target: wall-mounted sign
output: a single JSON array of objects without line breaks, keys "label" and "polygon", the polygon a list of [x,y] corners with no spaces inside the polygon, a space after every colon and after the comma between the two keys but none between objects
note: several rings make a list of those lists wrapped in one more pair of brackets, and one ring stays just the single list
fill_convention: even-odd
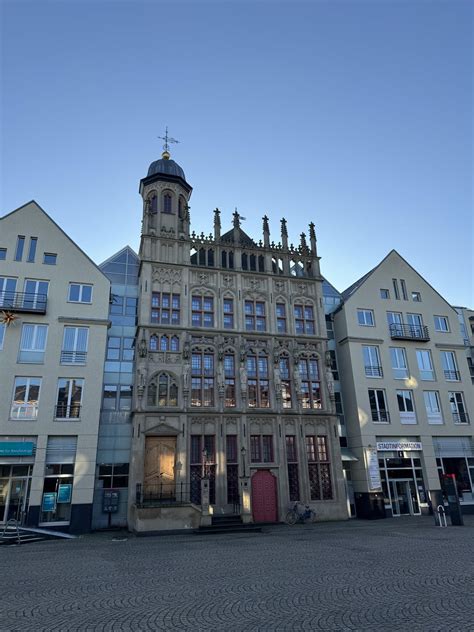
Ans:
[{"label": "wall-mounted sign", "polygon": [[52,512],[55,510],[56,504],[56,493],[52,492],[48,493],[44,493],[43,495],[42,506],[42,511],[45,512]]},{"label": "wall-mounted sign", "polygon": [[377,450],[382,451],[422,451],[422,443],[415,441],[405,441],[385,441],[377,442]]},{"label": "wall-mounted sign", "polygon": [[377,448],[366,448],[365,452],[366,456],[367,471],[368,479],[369,491],[378,491],[382,489],[379,467],[378,463]]},{"label": "wall-mounted sign", "polygon": [[0,441],[0,456],[14,457],[15,456],[34,456],[35,443],[33,442],[7,441]]},{"label": "wall-mounted sign", "polygon": [[70,503],[72,495],[72,484],[60,484],[58,487],[57,499],[57,503]]}]

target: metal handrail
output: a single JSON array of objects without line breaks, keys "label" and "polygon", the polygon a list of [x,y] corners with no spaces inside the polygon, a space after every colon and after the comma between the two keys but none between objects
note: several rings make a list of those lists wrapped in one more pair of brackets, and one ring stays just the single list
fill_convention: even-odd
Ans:
[{"label": "metal handrail", "polygon": [[2,535],[0,539],[4,539],[5,537],[6,532],[10,523],[14,523],[15,528],[16,532],[17,542],[19,544],[21,544],[21,539],[18,522],[19,521],[14,518],[10,518],[6,523],[3,530]]},{"label": "metal handrail", "polygon": [[389,330],[391,338],[396,338],[413,339],[427,341],[430,339],[429,334],[428,327],[424,325],[419,325],[403,323],[391,323],[389,326]]},{"label": "metal handrail", "polygon": [[13,292],[5,290],[0,292],[0,309],[4,309],[18,311],[34,311],[44,313],[46,312],[47,300],[47,295],[42,293],[26,292]]}]

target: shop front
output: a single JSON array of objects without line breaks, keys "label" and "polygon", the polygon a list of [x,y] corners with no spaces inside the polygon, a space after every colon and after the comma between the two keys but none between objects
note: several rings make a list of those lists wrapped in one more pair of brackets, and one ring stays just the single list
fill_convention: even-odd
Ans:
[{"label": "shop front", "polygon": [[463,513],[474,513],[474,446],[471,437],[434,437],[434,445],[437,458],[437,462],[438,472],[441,480],[443,475],[450,474],[455,476],[460,502],[463,508]]},{"label": "shop front", "polygon": [[6,438],[0,439],[0,524],[5,524],[8,520],[15,519],[21,524],[25,524],[27,520],[32,473],[35,456],[36,438],[23,439],[19,437],[14,440]]},{"label": "shop front", "polygon": [[402,440],[390,441],[377,441],[378,462],[386,512],[394,517],[406,515],[416,516],[429,513],[429,508],[422,470],[422,442]]}]

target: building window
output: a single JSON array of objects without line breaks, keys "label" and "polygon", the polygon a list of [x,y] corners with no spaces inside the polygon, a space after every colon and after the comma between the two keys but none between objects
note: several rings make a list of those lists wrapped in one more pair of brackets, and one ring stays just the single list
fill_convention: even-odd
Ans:
[{"label": "building window", "polygon": [[57,402],[56,404],[55,417],[62,419],[76,419],[80,417],[84,379],[68,378],[59,378],[58,383]]},{"label": "building window", "polygon": [[237,439],[237,435],[226,435],[226,459],[227,481],[227,500],[228,504],[233,504],[236,510],[240,504],[239,484],[238,473],[238,460]]},{"label": "building window", "polygon": [[402,279],[400,279],[400,281],[402,292],[403,298],[404,300],[408,300],[406,285],[405,281]]},{"label": "building window", "polygon": [[133,361],[134,357],[134,339],[130,337],[123,337],[125,338],[110,336],[107,341],[106,360],[113,361]]},{"label": "building window", "polygon": [[21,261],[22,259],[25,241],[25,236],[18,235],[17,242],[14,260],[17,261]]},{"label": "building window", "polygon": [[47,339],[48,325],[23,324],[21,335],[19,357],[18,361],[22,363],[43,363]]},{"label": "building window", "polygon": [[215,435],[191,435],[190,466],[190,474],[191,502],[198,505],[201,505],[201,478],[206,475],[209,479],[209,496],[210,504],[215,504],[216,457],[215,444]]},{"label": "building window", "polygon": [[442,424],[443,422],[441,411],[440,400],[438,391],[424,391],[423,393],[425,405],[428,421],[428,423],[433,424]]},{"label": "building window", "polygon": [[106,411],[113,411],[117,410],[124,411],[131,411],[132,393],[132,386],[128,385],[105,385],[103,392],[103,400],[102,409]]},{"label": "building window", "polygon": [[205,327],[210,328],[214,327],[214,298],[211,296],[206,296],[192,295],[192,327]]},{"label": "building window", "polygon": [[3,348],[4,342],[5,337],[6,325],[2,323],[0,323],[0,350],[4,349]]},{"label": "building window", "polygon": [[10,415],[12,419],[28,420],[37,418],[38,414],[38,408],[41,384],[41,378],[33,377],[15,377],[14,386],[13,398]]},{"label": "building window", "polygon": [[373,310],[367,309],[357,309],[357,314],[358,324],[362,326],[375,326],[374,315]]},{"label": "building window", "polygon": [[374,377],[378,378],[383,376],[382,366],[381,365],[379,351],[378,347],[370,345],[370,346],[363,345],[362,349],[365,369],[365,375],[368,377]]},{"label": "building window", "polygon": [[86,364],[88,343],[88,337],[89,329],[86,327],[70,327],[66,326],[64,329],[63,341],[60,360],[61,364]]},{"label": "building window", "polygon": [[286,307],[285,303],[276,303],[276,309],[277,331],[279,333],[286,333],[287,331]]},{"label": "building window", "polygon": [[30,237],[30,240],[28,252],[27,262],[34,262],[35,260],[36,251],[37,245],[37,237]]},{"label": "building window", "polygon": [[0,307],[10,307],[15,305],[15,298],[17,279],[15,278],[0,277]]},{"label": "building window", "polygon": [[335,338],[334,329],[334,324],[331,315],[327,314],[326,313],[325,317],[327,336],[330,340]]},{"label": "building window", "polygon": [[434,318],[435,330],[439,332],[449,332],[449,325],[448,318],[444,316],[439,316],[435,315]]},{"label": "building window", "polygon": [[151,380],[148,386],[148,406],[170,407],[174,407],[178,405],[178,385],[175,377],[168,373],[164,372],[160,373]]},{"label": "building window", "polygon": [[268,369],[268,359],[266,355],[262,353],[260,354],[248,354],[246,363],[248,379],[248,406],[251,408],[266,408],[270,407],[269,392]]},{"label": "building window", "polygon": [[387,312],[387,319],[389,330],[391,335],[397,335],[401,336],[403,333],[403,329],[402,325],[403,323],[402,318],[402,314],[397,312]]},{"label": "building window", "polygon": [[390,299],[390,293],[388,289],[380,289],[380,295],[382,299]]},{"label": "building window", "polygon": [[155,323],[165,325],[180,325],[180,295],[176,294],[153,292],[152,295],[151,318],[151,323]]},{"label": "building window", "polygon": [[266,331],[265,303],[260,301],[246,300],[244,305],[245,313],[245,327],[246,331],[257,331],[261,332]]},{"label": "building window", "polygon": [[31,309],[45,309],[46,307],[47,296],[49,287],[49,282],[30,279],[26,279],[24,285],[23,307]]},{"label": "building window", "polygon": [[412,292],[411,291],[411,296],[413,301],[416,302],[421,302],[421,293],[416,291]]},{"label": "building window", "polygon": [[117,464],[100,464],[98,467],[98,479],[100,482],[100,487],[103,489],[128,489],[129,473],[129,464],[115,463]]},{"label": "building window", "polygon": [[232,298],[224,298],[223,303],[223,324],[225,329],[234,329],[234,302]]},{"label": "building window", "polygon": [[312,335],[315,333],[314,312],[313,307],[308,305],[294,305],[295,324],[295,328],[296,334],[303,334]]},{"label": "building window", "polygon": [[390,419],[386,400],[385,391],[382,389],[368,389],[369,400],[371,412],[371,418],[373,422],[380,423],[389,423]]},{"label": "building window", "polygon": [[329,454],[327,436],[306,436],[306,444],[310,490],[310,496],[311,500],[330,500],[333,498],[331,478]]},{"label": "building window", "polygon": [[167,193],[166,192],[163,196],[163,212],[169,214],[173,213],[172,212],[172,198],[171,194]]},{"label": "building window", "polygon": [[421,350],[417,349],[416,354],[420,376],[421,380],[435,380],[435,376],[432,363],[431,352],[428,350]]},{"label": "building window", "polygon": [[230,353],[226,353],[223,360],[225,385],[224,402],[225,407],[236,407],[235,379],[235,358],[234,354]]},{"label": "building window", "polygon": [[92,302],[92,294],[93,286],[88,284],[69,283],[69,288],[68,301],[71,302],[88,303],[88,304]]},{"label": "building window", "polygon": [[[281,383],[281,392],[282,406],[284,409],[288,409],[292,407],[291,386],[290,361],[288,357],[280,357],[279,362],[279,367]],[[275,389],[277,386],[275,383]]]},{"label": "building window", "polygon": [[336,351],[334,350],[329,350],[330,364],[331,372],[332,370],[333,379],[337,381],[339,380],[339,375],[338,371],[336,355]]},{"label": "building window", "polygon": [[273,435],[251,435],[250,439],[251,455],[251,463],[271,463],[274,461],[273,448]]},{"label": "building window", "polygon": [[414,409],[414,405],[413,394],[411,390],[397,390],[396,392],[399,412],[400,412],[400,420],[402,424],[416,424],[416,418]]},{"label": "building window", "polygon": [[398,283],[397,279],[392,279],[393,286],[395,298],[397,300],[401,299],[400,298],[399,292]]},{"label": "building window", "polygon": [[191,405],[198,407],[210,407],[214,406],[214,354],[209,352],[196,351],[192,353],[191,374]]},{"label": "building window", "polygon": [[6,248],[0,248],[0,260],[6,260],[7,250]]},{"label": "building window", "polygon": [[455,354],[453,351],[441,351],[441,362],[444,373],[445,379],[448,381],[460,381],[460,376],[457,365]]},{"label": "building window", "polygon": [[286,442],[286,446],[287,468],[288,474],[289,496],[289,500],[294,503],[300,499],[299,480],[297,447],[296,442],[296,435],[289,435],[285,437]]},{"label": "building window", "polygon": [[390,352],[393,375],[394,379],[404,379],[408,378],[409,374],[408,369],[405,348],[394,347],[390,348]]},{"label": "building window", "polygon": [[77,436],[49,436],[47,440],[45,473],[40,518],[40,524],[45,523],[67,523],[70,519],[72,499],[74,466],[76,454],[77,442]]},{"label": "building window", "polygon": [[317,409],[322,408],[319,369],[317,358],[300,358],[298,365],[298,371],[301,384],[302,406],[305,409]]},{"label": "building window", "polygon": [[463,394],[462,392],[449,392],[448,394],[450,406],[454,422],[456,423],[463,424],[469,423],[469,417],[465,406]]},{"label": "building window", "polygon": [[149,196],[148,201],[149,209],[151,213],[157,213],[158,209],[158,199],[156,193],[153,193]]},{"label": "building window", "polygon": [[46,253],[45,251],[43,258],[43,264],[50,265],[56,265],[57,261],[57,254],[55,253]]}]

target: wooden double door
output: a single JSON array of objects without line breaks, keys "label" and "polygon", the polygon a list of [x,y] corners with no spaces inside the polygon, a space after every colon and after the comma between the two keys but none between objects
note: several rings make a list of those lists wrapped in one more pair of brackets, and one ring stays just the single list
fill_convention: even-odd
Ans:
[{"label": "wooden double door", "polygon": [[278,519],[277,482],[276,478],[269,470],[258,470],[252,477],[251,481],[252,503],[252,510],[254,522],[276,522]]},{"label": "wooden double door", "polygon": [[175,496],[176,480],[176,436],[147,436],[145,442],[144,477],[144,489],[145,493],[161,496],[164,498]]}]

